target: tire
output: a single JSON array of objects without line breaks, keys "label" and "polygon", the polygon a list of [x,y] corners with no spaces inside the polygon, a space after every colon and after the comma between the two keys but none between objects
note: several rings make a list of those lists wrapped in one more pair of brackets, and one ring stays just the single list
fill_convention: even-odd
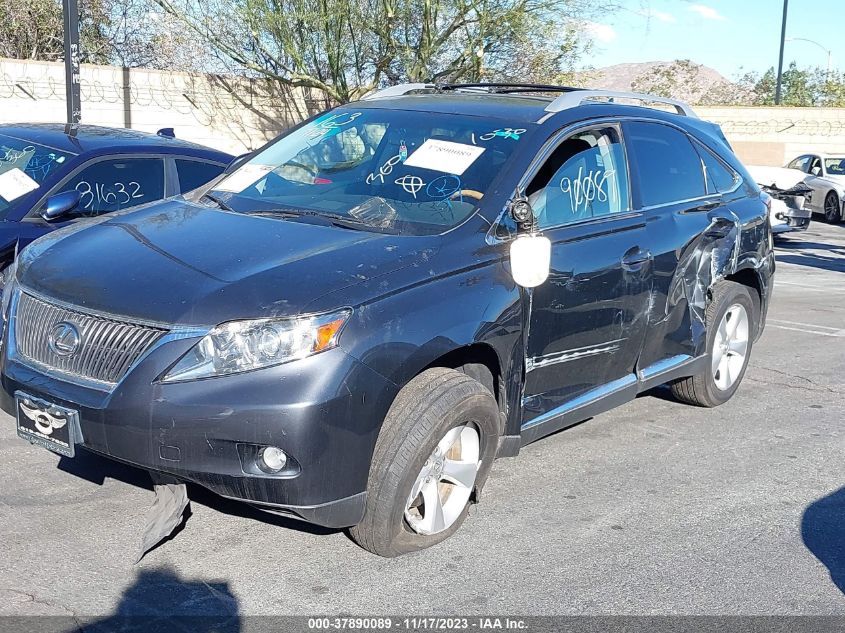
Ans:
[{"label": "tire", "polygon": [[[351,538],[366,550],[385,557],[393,557],[432,546],[443,541],[457,531],[486,480],[495,457],[499,433],[499,413],[496,401],[488,389],[477,381],[454,369],[432,368],[416,377],[401,390],[388,412],[377,440],[370,470],[364,519],[349,531]],[[449,463],[464,465],[476,463],[474,456],[464,461],[465,454],[478,455],[474,481],[470,482],[466,469],[463,476],[467,485],[459,486],[444,480]],[[440,453],[440,471],[435,453],[452,436],[458,437],[448,454]],[[429,512],[428,493],[438,495],[438,503],[430,503],[430,509],[440,506],[442,523],[437,522],[437,512]],[[423,488],[411,503],[410,495],[420,484]],[[472,438],[473,429],[478,435],[477,445]],[[460,459],[452,452],[460,448]],[[460,501],[466,498],[461,509]]]},{"label": "tire", "polygon": [[[707,326],[706,354],[709,361],[706,368],[697,375],[681,379],[671,384],[672,394],[682,402],[703,407],[714,407],[725,403],[734,395],[744,376],[750,357],[757,326],[755,304],[747,288],[739,283],[723,281],[713,288],[710,302],[705,313]],[[730,327],[736,327],[736,338],[724,337],[723,332],[728,332]],[[725,352],[725,348],[716,341],[726,341],[729,351]],[[744,336],[744,352],[740,354],[742,340]],[[743,328],[743,311],[744,315],[744,333]]]},{"label": "tire", "polygon": [[842,211],[839,197],[836,192],[830,191],[825,198],[824,207],[824,217],[826,222],[835,224],[840,222],[842,219]]}]

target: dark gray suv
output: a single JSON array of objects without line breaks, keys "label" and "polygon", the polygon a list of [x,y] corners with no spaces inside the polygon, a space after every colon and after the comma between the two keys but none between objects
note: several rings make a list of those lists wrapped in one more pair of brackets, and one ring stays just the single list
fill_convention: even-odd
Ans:
[{"label": "dark gray suv", "polygon": [[[379,555],[392,556],[438,543],[458,529],[486,480],[495,456],[516,456],[521,446],[633,399],[638,393],[668,382],[677,398],[703,407],[723,404],[736,392],[765,321],[775,269],[766,204],[716,126],[698,119],[687,105],[651,97],[545,86],[485,85],[403,85],[324,113],[279,137],[225,177],[183,199],[172,199],[62,230],[35,242],[22,253],[3,291],[2,406],[16,417],[20,436],[67,456],[83,449],[208,488],[221,495],[325,526],[350,527],[354,540]],[[674,111],[641,106],[642,99]]]}]

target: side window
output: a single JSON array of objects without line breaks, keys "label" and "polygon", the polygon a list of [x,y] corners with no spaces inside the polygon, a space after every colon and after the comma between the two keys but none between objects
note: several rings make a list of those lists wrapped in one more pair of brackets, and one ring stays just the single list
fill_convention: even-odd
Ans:
[{"label": "side window", "polygon": [[788,168],[800,170],[806,172],[808,167],[809,157],[807,156],[802,156],[795,159],[789,163]]},{"label": "side window", "polygon": [[664,125],[655,123],[633,122],[626,125],[626,139],[632,163],[636,168],[642,205],[647,207],[693,199],[705,196],[706,192],[702,162],[687,135],[677,129]]},{"label": "side window", "polygon": [[695,145],[699,152],[704,167],[707,190],[707,193],[727,193],[733,190],[736,186],[740,177],[736,172],[727,165],[712,152],[702,145],[696,143]]},{"label": "side window", "polygon": [[176,159],[175,163],[180,185],[180,193],[186,193],[195,189],[203,185],[222,173],[226,167],[218,164],[198,161],[187,159]]},{"label": "side window", "polygon": [[629,182],[624,150],[618,130],[611,127],[580,132],[564,140],[555,149],[533,179],[526,192],[536,215],[540,227],[552,227],[622,212],[629,210]]},{"label": "side window", "polygon": [[76,190],[80,192],[79,214],[92,216],[127,208],[164,198],[164,160],[157,158],[127,158],[125,159],[109,159],[97,162],[85,168],[61,186],[60,191]]}]

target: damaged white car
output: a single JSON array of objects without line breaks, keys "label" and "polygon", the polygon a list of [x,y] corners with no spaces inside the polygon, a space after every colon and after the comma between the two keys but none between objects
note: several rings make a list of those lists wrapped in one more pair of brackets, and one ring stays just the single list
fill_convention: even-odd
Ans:
[{"label": "damaged white car", "polygon": [[[805,205],[810,212],[823,214],[826,221],[830,223],[840,223],[845,215],[843,209],[845,205],[845,153],[840,154],[807,154],[799,156],[793,160],[784,168],[751,168],[761,170],[766,176],[767,182],[758,181],[759,184],[770,184],[769,179],[774,176],[779,187],[791,180],[804,182],[812,191],[806,198]],[[753,172],[755,179],[757,175]],[[781,172],[779,176],[776,172]]]},{"label": "damaged white car", "polygon": [[808,228],[811,220],[812,212],[808,205],[807,200],[812,194],[812,190],[804,181],[805,174],[789,168],[754,166],[748,166],[748,171],[756,182],[768,196],[769,216],[772,232],[775,236],[785,233],[796,231],[803,231]]}]

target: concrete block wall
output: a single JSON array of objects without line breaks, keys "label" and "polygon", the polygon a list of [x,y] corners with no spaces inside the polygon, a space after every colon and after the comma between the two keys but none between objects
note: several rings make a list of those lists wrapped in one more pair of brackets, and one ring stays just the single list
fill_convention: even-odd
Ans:
[{"label": "concrete block wall", "polygon": [[[173,127],[178,137],[239,155],[260,145],[324,106],[303,91],[283,91],[268,81],[91,65],[83,65],[81,71],[82,123],[155,132],[164,127]],[[0,59],[0,123],[17,122],[65,122],[64,66],[60,63],[40,62]]]},{"label": "concrete block wall", "polygon": [[720,107],[699,107],[695,110],[703,118],[720,124],[726,135],[743,161],[748,164],[760,164],[774,166],[783,165],[796,156],[806,153],[840,153],[845,155],[845,108]]}]

